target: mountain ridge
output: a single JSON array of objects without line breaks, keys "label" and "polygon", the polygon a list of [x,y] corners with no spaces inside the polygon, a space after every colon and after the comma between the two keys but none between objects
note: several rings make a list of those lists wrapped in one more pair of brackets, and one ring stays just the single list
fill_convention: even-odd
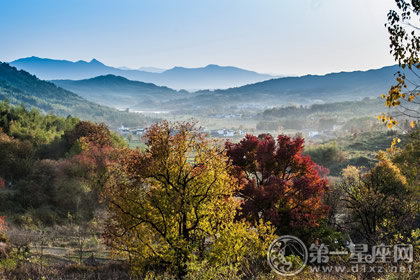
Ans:
[{"label": "mountain ridge", "polygon": [[160,72],[149,72],[136,69],[124,69],[108,66],[97,60],[93,59],[89,62],[81,60],[74,62],[66,60],[58,60],[33,56],[15,60],[9,63],[11,65],[35,74],[45,80],[69,79],[76,80],[87,79],[102,75],[111,74],[124,77],[128,79],[151,83],[161,86],[165,86],[176,89],[186,89],[192,91],[203,89],[216,89],[221,88],[225,89],[235,86],[239,86],[269,79],[275,76],[255,72],[231,66],[222,66],[210,64],[205,67],[192,68],[176,67]]},{"label": "mountain ridge", "polygon": [[[265,107],[282,106],[291,103],[306,105],[320,103],[359,100],[367,97],[374,98],[386,92],[395,81],[394,73],[401,69],[396,65],[362,71],[345,71],[320,75],[307,75],[299,77],[285,77],[222,90],[204,90],[191,93],[176,91],[166,87],[159,87],[155,85],[131,80],[111,75],[102,76],[86,80],[72,81],[52,81],[58,85],[77,93],[90,100],[111,106],[115,106],[117,102],[126,101],[119,108],[129,108],[135,110],[159,109],[170,110],[201,110],[205,108],[217,108],[223,110],[230,108],[247,108],[251,104],[256,107]],[[101,103],[105,95],[108,95],[107,103]],[[88,86],[92,82],[95,86]]]},{"label": "mountain ridge", "polygon": [[58,86],[62,87],[76,93],[85,98],[96,103],[121,109],[132,108],[130,107],[147,108],[151,106],[157,106],[158,103],[164,100],[167,101],[177,98],[186,93],[181,92],[162,86],[158,86],[152,83],[148,83],[130,80],[124,77],[109,74],[107,75],[103,75],[88,79],[78,80],[52,80],[52,82]]},{"label": "mountain ridge", "polygon": [[[315,103],[322,103],[360,100],[364,98],[375,98],[387,92],[391,85],[395,83],[395,73],[402,70],[396,65],[382,67],[378,69],[372,69],[364,71],[350,71],[330,73],[323,75],[308,75],[297,77],[288,77],[273,79],[239,87],[211,91],[207,90],[197,91],[190,99],[181,99],[171,103],[164,104],[164,106],[171,108],[178,108],[181,106],[190,107],[200,103],[201,110],[210,106],[222,108],[226,108],[227,104],[231,107],[242,108],[247,108],[250,103],[255,107],[266,107],[283,106],[291,103],[303,105],[309,105]],[[414,74],[406,73],[408,79]]]}]

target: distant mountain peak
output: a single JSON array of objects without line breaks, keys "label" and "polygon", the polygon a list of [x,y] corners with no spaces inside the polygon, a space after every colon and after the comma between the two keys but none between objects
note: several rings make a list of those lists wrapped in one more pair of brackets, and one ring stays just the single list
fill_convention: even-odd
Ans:
[{"label": "distant mountain peak", "polygon": [[167,70],[167,71],[180,70],[188,69],[189,68],[178,66],[176,66],[172,68]]},{"label": "distant mountain peak", "polygon": [[46,60],[49,60],[45,58],[41,58],[36,56],[33,56],[29,57],[21,58],[17,60],[14,61],[33,62],[41,61]]},{"label": "distant mountain peak", "polygon": [[88,63],[93,64],[104,65],[104,64],[97,60],[97,59],[94,58]]},{"label": "distant mountain peak", "polygon": [[127,78],[120,76],[112,74],[105,74],[107,75],[103,75],[88,79],[81,80],[84,81],[95,81],[99,80],[108,81],[130,81]]}]

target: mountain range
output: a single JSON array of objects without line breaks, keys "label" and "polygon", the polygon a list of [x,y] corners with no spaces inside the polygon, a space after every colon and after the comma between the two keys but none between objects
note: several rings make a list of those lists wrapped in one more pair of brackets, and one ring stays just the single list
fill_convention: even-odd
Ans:
[{"label": "mountain range", "polygon": [[[360,100],[367,97],[375,98],[386,92],[395,81],[394,73],[401,69],[396,65],[372,70],[334,73],[323,75],[308,75],[300,77],[289,77],[274,79],[244,86],[222,90],[204,90],[191,93],[180,91],[176,91],[166,87],[161,87],[151,84],[135,81],[131,81],[125,78],[112,75],[107,75],[85,80],[74,81],[66,80],[58,80],[52,81],[57,85],[72,91],[91,101],[110,106],[121,108],[128,107],[135,110],[153,109],[178,110],[202,110],[206,108],[226,110],[228,107],[237,109],[255,107],[261,108],[285,105],[290,103],[307,104],[346,101]],[[410,73],[407,73],[407,78],[410,78]]]},{"label": "mountain range", "polygon": [[[120,109],[125,108],[142,111],[177,111],[205,113],[209,110],[216,112],[225,112],[242,111],[255,108],[259,109],[287,105],[291,103],[305,105],[320,103],[360,100],[364,98],[375,98],[388,91],[389,87],[395,83],[395,73],[401,69],[396,65],[373,70],[333,73],[322,75],[309,75],[298,77],[290,77],[278,78],[238,87],[214,90],[202,90],[192,93],[182,90],[175,90],[168,87],[133,80],[113,74],[101,75],[93,78],[78,80],[59,79],[51,81],[56,85],[34,78],[25,78],[36,81],[26,89],[19,88],[13,92],[18,93],[22,90],[26,93],[25,97],[20,96],[17,100],[30,100],[32,92],[36,98],[40,98],[37,90],[39,82],[54,87],[55,95],[72,93],[75,102],[80,105],[85,100]],[[180,76],[193,76],[205,69],[197,70],[182,68],[175,68],[164,72],[175,76],[184,73]],[[64,60],[63,65],[72,64],[70,65],[80,64],[81,69],[85,67],[90,69],[96,65],[100,69],[106,66],[97,61],[72,63]],[[50,69],[46,62],[45,72],[57,71],[55,76],[65,76],[65,72],[59,72],[55,66]],[[49,100],[45,103],[58,104],[63,101],[51,96],[45,96]],[[9,84],[2,85],[3,92],[14,85],[9,79]],[[69,100],[64,107],[68,110],[72,107]],[[406,76],[409,81],[414,74],[407,72]],[[219,66],[209,66],[205,68],[219,69]],[[78,75],[86,74],[82,69]],[[27,72],[17,71],[31,76]],[[92,107],[94,103],[85,103]],[[136,70],[123,70],[119,71],[138,71]],[[70,69],[65,65],[64,70]],[[53,64],[59,63],[55,60]],[[4,74],[0,73],[0,77]]]},{"label": "mountain range", "polygon": [[[220,107],[233,106],[245,108],[250,105],[255,106],[271,107],[285,105],[289,103],[302,104],[307,104],[346,101],[360,100],[367,97],[371,98],[375,98],[387,92],[391,85],[395,83],[395,73],[402,69],[395,65],[372,70],[334,73],[323,75],[309,75],[298,77],[287,77],[274,79],[240,87],[223,90],[208,91],[199,91],[189,98],[181,99],[162,105],[166,107],[177,108],[181,106],[188,107],[199,105],[201,109],[207,107]],[[412,79],[414,74],[408,71],[406,74],[407,79]]]},{"label": "mountain range", "polygon": [[25,70],[45,80],[68,79],[73,80],[88,79],[98,76],[111,74],[124,77],[131,80],[153,83],[160,86],[166,86],[175,89],[185,89],[191,91],[203,89],[222,89],[254,83],[274,78],[274,76],[259,73],[229,66],[207,65],[206,67],[194,68],[175,67],[171,69],[167,70],[152,68],[129,69],[123,67],[117,68],[108,66],[93,58],[90,62],[81,60],[76,62],[43,58],[33,56],[13,61],[9,64],[17,68]]},{"label": "mountain range", "polygon": [[[269,108],[291,104],[306,105],[317,103],[323,103],[360,100],[364,98],[375,98],[387,92],[392,84],[395,84],[395,73],[402,69],[395,65],[372,70],[334,73],[323,75],[308,75],[300,77],[289,77],[274,79],[240,87],[223,90],[208,91],[199,91],[190,97],[169,102],[162,104],[163,108],[175,110],[179,110],[179,108],[194,108],[199,111],[204,111],[210,108],[213,110],[217,109],[226,111],[226,109],[233,110],[244,110],[252,108]],[[413,79],[413,73],[406,71],[407,79]]]}]

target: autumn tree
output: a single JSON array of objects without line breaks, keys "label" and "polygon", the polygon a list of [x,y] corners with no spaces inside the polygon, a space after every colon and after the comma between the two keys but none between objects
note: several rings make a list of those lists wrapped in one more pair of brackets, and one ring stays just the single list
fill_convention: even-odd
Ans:
[{"label": "autumn tree", "polygon": [[387,243],[398,235],[407,237],[410,233],[415,220],[418,204],[415,200],[412,192],[408,187],[406,179],[399,169],[388,157],[383,151],[378,154],[378,162],[372,169],[365,173],[361,173],[356,167],[350,166],[343,170],[343,179],[341,185],[344,192],[343,198],[345,205],[349,212],[350,219],[345,226],[353,232],[357,240],[362,240],[371,244]]},{"label": "autumn tree", "polygon": [[83,149],[86,149],[90,142],[99,147],[121,147],[125,146],[124,140],[113,133],[108,128],[105,124],[97,124],[87,121],[81,121],[71,130],[66,132],[64,136],[66,140],[68,148],[73,150],[72,153],[76,154],[80,153]]},{"label": "autumn tree", "polygon": [[409,134],[408,134],[404,144],[402,147],[394,147],[388,150],[391,152],[392,160],[399,168],[407,180],[409,185],[417,188],[420,184],[420,160],[419,162],[420,154],[420,129],[416,128]]},{"label": "autumn tree", "polygon": [[411,126],[415,127],[415,122],[419,120],[420,116],[418,96],[420,96],[420,61],[419,57],[420,49],[420,0],[395,0],[398,9],[388,11],[388,21],[385,25],[388,30],[390,42],[390,52],[398,63],[401,69],[396,74],[396,84],[391,87],[387,94],[381,96],[386,99],[386,106],[390,108],[395,108],[398,112],[393,115],[382,114],[378,118],[387,124],[390,128],[398,123],[396,118],[403,117],[411,119]]},{"label": "autumn tree", "polygon": [[[114,175],[106,187],[104,194],[109,210],[110,217],[105,231],[106,243],[112,247],[113,252],[127,258],[134,270],[141,271],[147,266],[171,269],[180,278],[184,277],[195,266],[191,264],[205,262],[215,265],[238,264],[253,252],[261,257],[265,252],[265,247],[270,240],[270,228],[264,227],[251,229],[245,221],[235,221],[235,215],[240,203],[234,196],[238,185],[235,178],[230,175],[228,160],[220,143],[209,140],[192,124],[162,122],[151,127],[147,134],[147,150],[143,153],[138,150],[124,150],[124,156],[119,164],[114,166]],[[264,238],[260,236],[263,232],[267,234]]]},{"label": "autumn tree", "polygon": [[[83,171],[80,178],[84,184],[84,189],[86,193],[86,199],[83,200],[86,205],[80,209],[82,210],[87,208],[92,210],[88,213],[93,214],[93,210],[98,209],[102,207],[100,200],[100,193],[104,190],[104,186],[111,176],[109,168],[115,162],[119,160],[125,153],[120,153],[120,148],[125,147],[126,144],[122,138],[117,136],[112,132],[103,124],[96,124],[89,122],[81,122],[71,131],[67,133],[66,138],[72,145],[72,152],[79,152],[68,160],[70,164],[80,167]],[[75,212],[75,222],[85,222],[77,219],[78,216]],[[82,217],[86,217],[81,210]]]},{"label": "autumn tree", "polygon": [[324,194],[327,190],[327,180],[320,177],[316,169],[316,164],[312,162],[309,156],[302,155],[304,140],[298,137],[293,139],[285,135],[278,135],[277,140],[268,134],[257,136],[248,135],[237,144],[226,142],[227,154],[231,161],[236,178],[240,181],[242,186],[238,194],[244,201],[239,215],[256,224],[260,218],[275,225],[278,233],[290,233],[291,228],[316,227],[328,212],[328,208],[322,201]]},{"label": "autumn tree", "polygon": [[108,165],[119,156],[117,148],[121,148],[126,146],[124,139],[116,135],[104,124],[97,124],[86,121],[82,121],[77,124],[73,130],[67,131],[64,137],[66,140],[69,147],[75,154],[71,160],[75,161],[84,166],[86,172],[92,180],[89,182],[91,186],[102,187],[108,179]]}]

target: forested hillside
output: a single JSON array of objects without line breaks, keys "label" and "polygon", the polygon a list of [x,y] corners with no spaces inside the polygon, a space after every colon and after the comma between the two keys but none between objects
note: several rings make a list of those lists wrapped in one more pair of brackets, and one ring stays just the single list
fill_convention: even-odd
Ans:
[{"label": "forested hillside", "polygon": [[6,102],[0,102],[0,176],[4,181],[8,191],[0,193],[0,212],[7,213],[9,220],[18,225],[30,222],[34,225],[50,225],[63,222],[69,214],[80,219],[90,219],[97,204],[97,192],[86,184],[89,173],[89,166],[80,155],[83,145],[93,141],[99,145],[125,146],[125,142],[107,129],[105,125],[98,125],[71,117],[64,118],[53,115],[43,115],[36,109],[29,110],[22,106],[14,106]]},{"label": "forested hillside", "polygon": [[28,106],[40,109],[43,113],[53,113],[63,117],[69,115],[76,116],[82,119],[98,122],[105,122],[113,126],[129,125],[133,126],[145,124],[146,120],[141,114],[132,114],[124,112],[120,112],[115,109],[99,105],[89,101],[69,91],[56,86],[52,82],[43,81],[23,70],[18,71],[15,67],[12,67],[6,63],[0,63],[0,100],[8,99],[10,103],[15,104],[25,103]]}]

